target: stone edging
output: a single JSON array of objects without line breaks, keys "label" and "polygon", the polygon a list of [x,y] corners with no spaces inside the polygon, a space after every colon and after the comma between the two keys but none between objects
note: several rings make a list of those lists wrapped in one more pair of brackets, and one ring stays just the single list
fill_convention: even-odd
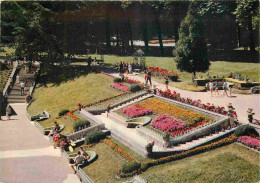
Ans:
[{"label": "stone edging", "polygon": [[3,95],[4,97],[6,93],[7,93],[11,83],[13,81],[14,84],[15,75],[16,77],[18,70],[18,62],[17,61],[13,63],[13,69],[9,78],[7,82],[3,91]]},{"label": "stone edging", "polygon": [[[77,176],[79,177],[81,182],[86,183],[94,183],[94,181],[81,169],[83,168],[79,168],[77,172]],[[65,150],[63,153],[63,155],[68,161],[70,159],[68,154]]]},{"label": "stone edging", "polygon": [[[111,111],[114,107],[115,108],[121,105],[136,99],[137,98],[141,97],[147,94],[147,92],[140,92],[140,94],[127,99],[112,105],[111,106]],[[95,115],[101,115],[99,114],[103,113],[108,109],[106,108],[102,108],[104,109],[91,110],[87,110],[87,109],[85,110]]]}]

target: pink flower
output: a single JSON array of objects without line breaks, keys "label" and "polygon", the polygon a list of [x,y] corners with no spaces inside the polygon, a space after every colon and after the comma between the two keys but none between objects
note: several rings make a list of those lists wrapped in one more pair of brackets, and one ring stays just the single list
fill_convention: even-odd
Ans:
[{"label": "pink flower", "polygon": [[134,104],[136,105],[132,105],[123,109],[122,110],[121,112],[132,118],[146,115],[149,115],[153,113],[151,109],[147,109],[139,106],[139,104]]},{"label": "pink flower", "polygon": [[120,83],[113,83],[109,85],[114,88],[124,92],[128,90],[128,87]]}]

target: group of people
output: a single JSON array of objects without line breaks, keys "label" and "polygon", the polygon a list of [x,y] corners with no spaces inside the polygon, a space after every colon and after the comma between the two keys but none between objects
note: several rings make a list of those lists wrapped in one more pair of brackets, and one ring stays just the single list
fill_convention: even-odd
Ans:
[{"label": "group of people", "polygon": [[80,149],[77,154],[77,155],[74,159],[70,159],[70,161],[71,167],[76,175],[77,171],[76,170],[78,165],[83,163],[83,161],[88,160],[90,157],[87,152],[82,148],[84,147],[80,147]]},{"label": "group of people", "polygon": [[120,61],[119,67],[119,71],[120,75],[124,73],[129,74],[127,73],[132,73],[133,69],[133,64],[131,63],[127,63]]},{"label": "group of people", "polygon": [[[217,95],[215,94],[219,95],[218,89],[219,91],[220,86],[218,81],[217,80],[215,86],[214,83],[213,84],[212,79],[210,82],[206,84],[206,88],[208,88],[210,90],[211,94],[212,97],[213,95],[213,91],[215,90],[214,96],[215,95]],[[223,93],[223,97],[226,94],[228,97],[230,95],[231,97],[232,89],[233,85],[232,84],[228,85],[228,84],[225,79],[223,82],[223,88],[224,92]],[[229,91],[229,95],[228,96],[228,91]]]}]

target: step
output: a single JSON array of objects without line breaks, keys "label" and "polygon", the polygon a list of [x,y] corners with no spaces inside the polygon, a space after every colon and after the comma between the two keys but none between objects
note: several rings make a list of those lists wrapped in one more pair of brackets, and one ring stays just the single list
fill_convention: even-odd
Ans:
[{"label": "step", "polygon": [[7,99],[7,102],[10,103],[26,103],[25,99]]},{"label": "step", "polygon": [[26,95],[21,95],[23,96],[19,95],[10,95],[9,94],[8,99],[23,99],[23,101],[26,97]]}]

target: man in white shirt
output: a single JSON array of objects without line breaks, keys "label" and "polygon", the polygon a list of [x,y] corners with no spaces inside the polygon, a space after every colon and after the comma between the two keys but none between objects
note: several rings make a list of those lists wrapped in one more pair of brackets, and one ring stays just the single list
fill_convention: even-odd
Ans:
[{"label": "man in white shirt", "polygon": [[85,157],[81,155],[81,152],[79,151],[77,156],[75,158],[75,163],[73,164],[71,164],[71,168],[74,170],[74,174],[78,173],[77,172],[74,167],[76,167],[77,170],[77,166],[82,163],[85,159]]},{"label": "man in white shirt", "polygon": [[212,79],[209,84],[209,88],[211,93],[211,96],[213,96],[213,84]]},{"label": "man in white shirt", "polygon": [[24,95],[24,91],[25,83],[23,81],[20,83],[21,95]]}]

